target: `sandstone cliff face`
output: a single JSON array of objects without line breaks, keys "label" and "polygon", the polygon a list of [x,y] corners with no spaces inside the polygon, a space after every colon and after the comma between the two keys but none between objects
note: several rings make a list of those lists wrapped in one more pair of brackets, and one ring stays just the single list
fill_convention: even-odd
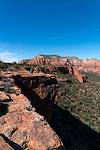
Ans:
[{"label": "sandstone cliff face", "polygon": [[53,58],[48,57],[50,58],[43,56],[38,56],[36,57],[35,57],[29,61],[28,62],[29,65],[36,64],[46,65],[44,64],[48,65],[61,66],[70,65],[68,61],[66,60],[68,59],[60,58],[51,57]]},{"label": "sandstone cliff face", "polygon": [[81,75],[80,71],[78,70],[74,67],[73,69],[72,67],[72,73],[77,79],[80,83],[85,83],[87,79],[88,78],[84,75]]},{"label": "sandstone cliff face", "polygon": [[[48,57],[42,56],[39,56],[35,57],[31,59],[28,61],[27,60],[27,64],[31,65],[35,64],[39,65],[37,64],[46,65],[44,64],[48,65],[61,66],[66,66],[70,69],[71,66],[77,67],[78,70],[86,72],[95,72],[100,74],[100,60],[93,59],[89,59],[83,60],[77,58],[71,57],[70,58],[64,57],[66,58],[62,57]],[[26,61],[21,61],[20,64],[22,64]]]},{"label": "sandstone cliff face", "polygon": [[70,59],[70,62],[81,71],[87,72],[91,72],[98,73],[100,74],[100,60],[95,60],[91,59],[87,60],[73,59]]},{"label": "sandstone cliff face", "polygon": [[58,71],[64,74],[67,74],[68,73],[75,76],[79,81],[79,82],[84,83],[85,79],[84,81],[84,78],[79,71],[78,67],[74,67],[74,63],[73,65],[67,58],[53,57],[38,56],[36,57],[35,57],[27,62],[28,65],[40,65],[38,66],[42,65],[46,65],[46,69],[42,69],[41,72],[39,69],[35,69],[34,72],[36,71],[38,73],[42,72],[42,71],[46,73],[47,69],[50,73],[54,72],[58,72]]},{"label": "sandstone cliff face", "polygon": [[57,80],[54,78],[42,76],[32,76],[28,77],[17,75],[19,76],[15,76],[14,78],[17,84],[21,87],[22,93],[28,97],[29,100],[30,98],[31,103],[37,110],[41,115],[45,116],[48,121],[50,120],[50,115],[53,108],[53,106],[57,90],[57,85],[58,87]]},{"label": "sandstone cliff face", "polygon": [[[8,78],[2,77],[2,81],[0,87],[3,86],[1,91],[0,94],[0,143],[0,150],[13,150],[11,149],[21,150],[26,149],[31,150],[35,149],[37,150],[60,149],[64,149],[64,147],[60,139],[57,135],[49,125],[45,119],[50,120],[50,114],[52,110],[53,103],[55,95],[57,81],[51,78],[42,77],[38,76],[32,77],[24,77],[21,75],[19,76],[14,76],[14,80],[10,77],[8,82]],[[6,84],[6,87],[3,85]],[[5,88],[8,86],[8,89]],[[16,85],[17,82],[17,87]]]}]

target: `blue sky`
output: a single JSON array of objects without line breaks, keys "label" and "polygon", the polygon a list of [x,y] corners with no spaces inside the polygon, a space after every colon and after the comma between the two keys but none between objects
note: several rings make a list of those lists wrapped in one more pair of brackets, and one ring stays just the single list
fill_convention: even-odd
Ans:
[{"label": "blue sky", "polygon": [[30,58],[36,55],[41,54],[56,54],[64,56],[75,56],[83,58],[87,58],[93,57],[100,58],[100,4],[100,0],[0,0],[0,59],[6,61],[19,60],[23,58]]}]

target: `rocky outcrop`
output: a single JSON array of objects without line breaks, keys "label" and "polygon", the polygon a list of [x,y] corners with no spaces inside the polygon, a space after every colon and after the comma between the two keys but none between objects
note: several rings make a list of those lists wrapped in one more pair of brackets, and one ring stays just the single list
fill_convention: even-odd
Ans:
[{"label": "rocky outcrop", "polygon": [[69,61],[68,63],[67,59],[63,58],[51,57],[40,56],[42,55],[38,56],[37,56],[33,58],[29,61],[28,62],[29,65],[37,64],[44,65],[48,65],[61,66],[69,65]]},{"label": "rocky outcrop", "polygon": [[[65,66],[69,68],[69,70],[71,66],[74,66],[75,67],[79,70],[83,72],[83,71],[86,72],[92,72],[99,73],[100,75],[100,60],[94,59],[81,59],[74,57],[55,57],[57,56],[51,57],[43,55],[39,55],[41,56],[37,56],[33,58],[26,62],[27,64],[31,65],[35,64],[39,65],[38,64],[42,65],[46,65],[61,66]],[[21,61],[20,64],[23,64],[23,61]]]},{"label": "rocky outcrop", "polygon": [[81,75],[80,70],[79,72],[76,68],[72,68],[72,73],[77,79],[80,83],[85,83],[87,81],[87,77],[85,75]]},{"label": "rocky outcrop", "polygon": [[15,75],[14,79],[18,85],[21,89],[24,95],[25,95],[30,99],[31,103],[37,110],[41,115],[45,116],[48,121],[50,120],[50,115],[53,108],[53,104],[54,102],[57,89],[58,83],[57,85],[57,80],[54,78],[42,76],[33,76],[27,77],[20,75],[16,76]]},{"label": "rocky outcrop", "polygon": [[100,60],[94,59],[87,59],[83,60],[76,58],[78,59],[73,58],[71,59],[70,57],[70,62],[82,72],[90,72],[99,73],[100,75]]},{"label": "rocky outcrop", "polygon": [[[84,83],[86,80],[86,78],[82,76],[79,70],[79,68],[76,64],[76,61],[77,63],[78,59],[73,60],[73,61],[67,58],[61,57],[50,57],[39,55],[41,56],[37,56],[33,58],[26,63],[29,65],[35,65],[39,66],[35,68],[33,72],[36,73],[48,73],[46,72],[52,73],[56,73],[58,72],[64,74],[70,74],[75,76],[79,81],[79,82]],[[40,68],[40,64],[41,66],[45,66],[45,68],[41,67]],[[80,64],[79,61],[78,64]]]},{"label": "rocky outcrop", "polygon": [[[56,80],[48,77],[43,77],[39,76],[31,77],[27,76],[27,77],[20,75],[21,76],[16,75],[18,76],[14,76],[14,79],[10,78],[9,80],[13,82],[12,86],[10,86],[7,92],[1,91],[0,94],[0,100],[1,106],[2,104],[5,109],[6,106],[6,111],[4,111],[4,109],[0,109],[0,149],[3,150],[9,150],[16,149],[21,150],[26,149],[30,150],[34,149],[39,150],[43,150],[52,149],[50,150],[57,149],[64,149],[64,147],[60,139],[57,135],[49,125],[46,119],[49,120],[50,118],[50,113],[52,110],[53,102],[54,100],[57,82]],[[3,78],[4,82],[8,82],[7,78]],[[16,89],[20,91],[22,91],[22,93],[20,93],[20,92],[16,94]],[[14,86],[14,89],[12,93],[10,88],[12,88],[12,90]]]}]

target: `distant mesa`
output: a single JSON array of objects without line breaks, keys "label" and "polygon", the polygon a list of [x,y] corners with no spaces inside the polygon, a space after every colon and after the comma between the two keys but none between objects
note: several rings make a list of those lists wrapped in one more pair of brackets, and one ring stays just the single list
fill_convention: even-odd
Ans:
[{"label": "distant mesa", "polygon": [[[82,75],[81,74],[76,64],[75,66],[73,62],[73,58],[72,59],[65,57],[61,57],[57,55],[40,55],[38,56],[37,56],[29,60],[23,60],[19,62],[19,64],[23,64],[32,65],[30,66],[34,65],[45,66],[44,68],[42,67],[35,69],[35,72],[39,73],[43,72],[41,73],[48,73],[53,72],[57,73],[55,72],[60,72],[64,74],[69,73],[70,75],[74,75],[79,81],[79,82],[84,83],[86,79],[87,78]],[[75,61],[76,59],[76,58],[74,58]],[[78,60],[78,57],[77,59]],[[47,71],[48,70],[50,71]]]},{"label": "distant mesa", "polygon": [[87,59],[80,59],[76,57],[71,57],[67,56],[63,57],[56,55],[46,55],[40,54],[42,55],[39,55],[31,59],[23,60],[20,61],[19,64],[37,65],[39,64],[40,65],[46,65],[61,66],[69,66],[73,65],[76,68],[82,72],[92,72],[99,73],[100,75],[100,60],[95,58]]}]

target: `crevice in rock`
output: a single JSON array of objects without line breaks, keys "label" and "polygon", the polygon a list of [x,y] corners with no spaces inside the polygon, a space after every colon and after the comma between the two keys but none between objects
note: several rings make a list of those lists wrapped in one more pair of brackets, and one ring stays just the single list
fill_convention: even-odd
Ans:
[{"label": "crevice in rock", "polygon": [[[53,92],[50,87],[49,86],[48,93],[43,100],[42,98],[41,98],[34,88],[36,89],[36,87],[40,86],[39,80],[38,76],[37,78],[33,83],[35,84],[30,84],[30,78],[20,78],[20,76],[18,77],[14,77],[15,81],[20,88],[21,88],[22,92],[31,102],[32,106],[36,108],[36,111],[45,117],[54,131],[55,131],[62,141],[64,145],[67,150],[100,150],[100,134],[90,128],[79,120],[73,116],[67,111],[60,108],[56,105],[53,104],[55,98],[56,92],[52,96],[52,92]],[[61,148],[57,148],[60,150],[64,149],[63,147],[59,147]],[[31,78],[31,80],[34,80],[36,78]],[[37,84],[35,81],[38,81],[38,85]],[[41,90],[44,85],[44,84],[43,84],[42,85]],[[45,85],[49,85],[47,83]],[[51,94],[49,91],[51,90]],[[50,82],[51,86],[53,83],[51,84]],[[40,89],[39,93],[41,91]],[[51,110],[52,107],[52,112]],[[46,86],[45,88],[47,88]],[[45,81],[46,83],[46,80]]]},{"label": "crevice in rock", "polygon": [[10,102],[13,101],[10,95],[9,94],[5,94],[10,98],[5,100],[6,102]]},{"label": "crevice in rock", "polygon": [[0,117],[4,115],[8,112],[8,104],[1,102],[0,103]]},{"label": "crevice in rock", "polygon": [[[41,115],[45,117],[47,120],[48,121],[50,120],[51,112],[53,108],[53,104],[55,99],[56,91],[57,82],[56,79],[47,78],[43,77],[27,77],[23,78],[25,77],[16,76],[15,78],[14,76],[14,79],[17,85],[18,86],[20,87],[22,92],[30,101],[33,107],[35,107],[36,111]],[[40,96],[41,94],[41,98]]]},{"label": "crevice in rock", "polygon": [[7,143],[15,150],[24,150],[21,146],[7,138],[5,135],[1,134],[0,135],[6,142]]}]

